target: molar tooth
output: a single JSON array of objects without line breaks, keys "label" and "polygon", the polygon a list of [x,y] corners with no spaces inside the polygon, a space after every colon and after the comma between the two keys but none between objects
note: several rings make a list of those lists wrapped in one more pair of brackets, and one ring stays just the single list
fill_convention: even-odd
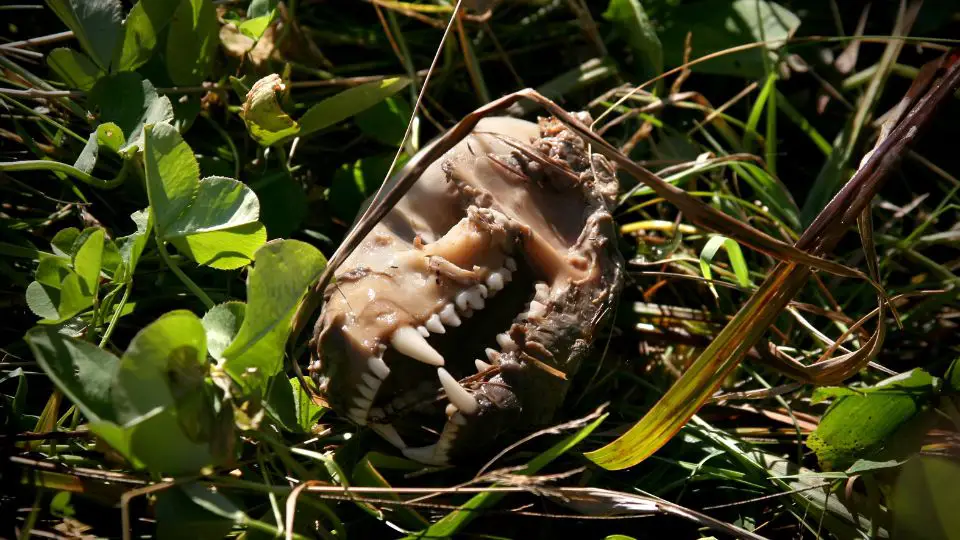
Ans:
[{"label": "molar tooth", "polygon": [[483,372],[487,370],[492,368],[492,365],[480,359],[475,359],[475,365],[478,372]]},{"label": "molar tooth", "polygon": [[390,424],[370,424],[370,428],[392,445],[399,449],[403,450],[407,448],[407,446],[400,436],[396,429]]},{"label": "molar tooth", "polygon": [[417,331],[425,338],[430,336],[430,333],[428,329],[424,326],[417,326]]},{"label": "molar tooth", "polygon": [[367,361],[368,367],[379,379],[385,379],[390,375],[390,369],[380,356],[370,356]]},{"label": "molar tooth", "polygon": [[460,410],[467,414],[471,414],[475,413],[479,405],[476,399],[459,384],[448,371],[441,367],[437,371],[439,379],[449,401],[455,405]]},{"label": "molar tooth", "polygon": [[[467,301],[470,307],[477,310],[483,309],[485,306],[484,298],[486,289],[483,285],[479,285],[479,286],[472,288],[467,291],[468,296]],[[479,287],[484,287],[482,292]]]},{"label": "molar tooth", "polygon": [[432,444],[424,447],[408,447],[401,450],[404,456],[411,460],[430,465],[446,465],[446,455],[441,455],[435,451],[438,449],[436,444]]},{"label": "molar tooth", "polygon": [[505,284],[503,277],[498,270],[491,273],[486,279],[486,285],[492,293],[500,290],[504,288]]},{"label": "molar tooth", "polygon": [[454,327],[459,327],[461,324],[461,320],[457,314],[453,304],[448,302],[444,307],[439,314],[440,320],[445,324]]},{"label": "molar tooth", "polygon": [[507,333],[501,333],[496,336],[496,341],[500,346],[502,350],[507,351],[512,351],[518,349],[517,345],[510,337]]},{"label": "molar tooth", "polygon": [[425,323],[425,327],[430,331],[439,334],[445,334],[445,328],[438,314],[432,314]]},{"label": "molar tooth", "polygon": [[395,330],[390,339],[393,347],[403,354],[407,356],[427,364],[436,366],[440,366],[444,365],[444,357],[432,347],[424,338],[420,333],[410,326],[405,326]]},{"label": "molar tooth", "polygon": [[487,358],[494,364],[499,364],[499,359],[500,353],[492,348],[486,348],[485,351]]},{"label": "molar tooth", "polygon": [[517,270],[517,264],[514,258],[508,256],[505,260],[504,266],[509,270],[513,272]]},{"label": "molar tooth", "polygon": [[356,386],[357,391],[367,400],[371,403],[376,393],[376,389],[372,388],[365,384],[360,384]]},{"label": "molar tooth", "polygon": [[457,307],[462,313],[468,309],[468,302],[470,298],[470,294],[469,291],[460,291],[455,297],[455,303]]}]

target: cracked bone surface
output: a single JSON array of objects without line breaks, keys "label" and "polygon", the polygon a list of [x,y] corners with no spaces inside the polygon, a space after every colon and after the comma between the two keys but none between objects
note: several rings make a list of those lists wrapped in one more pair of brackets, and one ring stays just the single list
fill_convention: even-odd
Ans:
[{"label": "cracked bone surface", "polygon": [[412,459],[439,466],[508,445],[512,436],[550,421],[582,359],[587,355],[622,286],[623,261],[616,249],[612,212],[618,188],[613,170],[601,156],[589,154],[582,140],[553,119],[542,119],[538,124],[510,118],[486,118],[479,123],[474,132],[433,163],[336,272],[336,280],[326,291],[324,308],[315,328],[316,360],[309,367],[332,407],[357,424],[367,425]]}]

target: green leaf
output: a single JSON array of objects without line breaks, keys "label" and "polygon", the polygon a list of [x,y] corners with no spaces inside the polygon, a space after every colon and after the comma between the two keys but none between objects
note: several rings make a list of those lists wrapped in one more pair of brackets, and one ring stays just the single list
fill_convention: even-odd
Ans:
[{"label": "green leaf", "polygon": [[132,278],[139,260],[148,240],[153,225],[150,211],[148,209],[136,212],[130,216],[138,228],[134,233],[117,239],[118,249],[125,268],[126,275],[114,277],[119,281],[127,281]]},{"label": "green leaf", "polygon": [[179,2],[168,0],[139,0],[130,11],[123,24],[123,39],[119,54],[119,59],[114,63],[117,71],[129,71],[134,70],[144,64],[151,58],[157,43],[157,35],[168,25]]},{"label": "green leaf", "polygon": [[99,154],[99,145],[97,141],[97,134],[94,132],[88,136],[88,140],[74,164],[74,167],[85,173],[90,174],[95,167]]},{"label": "green leaf", "polygon": [[119,0],[47,0],[47,3],[56,14],[74,33],[75,37],[90,57],[103,71],[107,71],[113,58],[121,26],[122,12]]},{"label": "green leaf", "polygon": [[310,393],[305,390],[296,378],[291,378],[290,383],[294,396],[297,418],[297,423],[304,432],[312,432],[320,418],[327,409],[314,401]]},{"label": "green leaf", "polygon": [[219,361],[223,359],[222,353],[234,339],[238,332],[244,317],[246,305],[241,302],[233,301],[220,304],[211,309],[203,316],[202,321],[205,330],[209,352],[212,357]]},{"label": "green leaf", "polygon": [[91,228],[82,232],[78,240],[83,242],[74,254],[72,262],[73,267],[82,280],[82,285],[86,287],[86,291],[91,296],[95,296],[98,288],[104,245],[105,231],[101,228]]},{"label": "green leaf", "polygon": [[918,540],[960,540],[960,513],[957,512],[956,500],[957,487],[960,483],[960,467],[957,463],[946,458],[931,456],[917,456],[906,464],[900,474],[892,498],[892,505],[894,528],[893,538],[908,538]]},{"label": "green leaf", "polygon": [[301,137],[338,123],[358,113],[371,107],[405,88],[409,83],[409,79],[404,77],[398,77],[367,83],[341,92],[314,105],[299,119]]},{"label": "green leaf", "polygon": [[278,0],[251,0],[247,9],[247,16],[251,18],[258,17],[268,14],[275,9],[278,3]]},{"label": "green leaf", "polygon": [[278,74],[271,74],[257,81],[250,90],[246,93],[241,114],[249,133],[253,139],[263,146],[271,146],[299,133],[301,127],[282,108],[279,101],[279,95],[286,89]]},{"label": "green leaf", "polygon": [[610,0],[607,9],[603,15],[605,19],[612,22],[620,35],[627,41],[640,68],[642,76],[647,80],[661,74],[663,70],[663,49],[655,30],[639,0]]},{"label": "green leaf", "polygon": [[123,72],[103,78],[95,85],[88,99],[99,111],[99,119],[104,123],[111,123],[120,128],[126,142],[120,148],[120,153],[125,153],[134,148],[142,148],[144,125],[173,121],[173,108],[167,96],[159,96],[151,83],[133,72]]},{"label": "green leaf", "polygon": [[180,540],[184,538],[222,538],[229,533],[234,524],[233,521],[210,512],[194,503],[178,485],[157,493],[155,509],[158,540]]},{"label": "green leaf", "polygon": [[[741,287],[748,288],[752,285],[749,276],[749,271],[740,246],[734,240],[718,235],[713,235],[701,251],[699,262],[702,274],[708,280],[712,280],[712,272],[711,265],[717,253],[722,246],[725,249],[738,282]],[[709,287],[715,297],[719,296],[712,282]]]},{"label": "green leaf", "polygon": [[198,188],[199,178],[199,167],[192,151],[174,127],[168,124],[162,123],[145,127],[144,155],[146,186],[157,232],[163,237],[191,202]]},{"label": "green leaf", "polygon": [[260,38],[272,22],[277,11],[271,11],[270,13],[245,20],[239,25],[238,30],[243,34],[254,40],[259,40]]},{"label": "green leaf", "polygon": [[307,289],[321,274],[326,265],[326,260],[320,252],[308,244],[293,240],[278,240],[266,244],[256,252],[254,267],[249,270],[247,292],[248,299],[245,317],[235,339],[223,353],[225,360],[222,368],[249,392],[258,391],[263,395],[266,390],[267,381],[281,370],[285,343],[291,330],[291,319]]},{"label": "green leaf", "polygon": [[175,85],[193,85],[201,83],[210,72],[219,42],[219,25],[217,21],[215,8],[210,0],[180,0],[171,20],[166,42],[166,60],[167,72]]},{"label": "green leaf", "polygon": [[[376,192],[383,181],[393,159],[393,153],[366,157],[351,164],[346,164],[336,171],[333,176],[328,196],[330,210],[337,218],[348,223],[354,220],[365,200]],[[403,162],[398,162],[397,168],[402,167]]]},{"label": "green leaf", "polygon": [[105,147],[118,154],[124,146],[126,141],[123,131],[114,122],[106,122],[99,125],[95,132],[97,144],[101,147]]},{"label": "green leaf", "polygon": [[392,96],[359,113],[355,117],[356,124],[364,134],[380,142],[393,147],[399,146],[402,142],[411,113],[410,105],[400,96]]},{"label": "green leaf", "polygon": [[48,53],[47,62],[62,81],[72,88],[88,92],[104,74],[104,71],[91,61],[89,57],[77,51],[67,48],[56,48]]},{"label": "green leaf", "polygon": [[924,431],[928,420],[926,413],[929,409],[936,395],[937,380],[921,369],[914,370],[886,379],[861,395],[839,397],[823,417],[817,428],[807,439],[807,444],[817,455],[819,463],[826,470],[840,470],[848,468],[859,459],[878,461],[900,458],[919,447],[915,431]]},{"label": "green leaf", "polygon": [[672,24],[660,36],[668,65],[679,65],[682,61],[686,36],[689,31],[693,33],[691,58],[697,58],[706,54],[740,45],[761,41],[775,41],[766,48],[762,47],[723,56],[693,66],[692,70],[703,72],[757,79],[765,75],[763,55],[780,46],[780,42],[793,35],[800,24],[800,18],[777,3],[764,0],[705,0],[700,2],[684,3],[670,9]]},{"label": "green leaf", "polygon": [[72,338],[59,333],[55,327],[41,326],[34,328],[27,332],[25,339],[38,364],[65,396],[73,402],[87,419],[94,421],[114,418],[111,391],[113,381],[119,368],[119,360],[113,355],[88,342]]}]

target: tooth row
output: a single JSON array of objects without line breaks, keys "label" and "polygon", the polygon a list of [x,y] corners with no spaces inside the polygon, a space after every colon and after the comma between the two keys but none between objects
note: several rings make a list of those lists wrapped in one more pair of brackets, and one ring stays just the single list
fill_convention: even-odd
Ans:
[{"label": "tooth row", "polygon": [[510,336],[506,333],[501,333],[496,336],[496,340],[498,344],[503,351],[509,352],[518,349],[517,345]]},{"label": "tooth row", "polygon": [[454,306],[452,303],[447,303],[439,313],[439,318],[442,323],[454,327],[459,327],[461,324],[461,320],[458,315]]},{"label": "tooth row", "polygon": [[466,414],[472,414],[476,412],[479,407],[479,404],[474,396],[461,386],[457,380],[446,370],[441,367],[437,369],[438,377],[450,403],[454,405],[459,410]]},{"label": "tooth row", "polygon": [[508,269],[504,267],[490,273],[485,280],[487,288],[493,293],[503,289],[506,283],[509,283],[512,279],[512,272]]},{"label": "tooth row", "polygon": [[488,289],[483,285],[477,285],[460,292],[455,296],[454,303],[461,313],[465,313],[473,309],[479,310],[484,308],[485,304],[484,300],[488,294]]},{"label": "tooth row", "polygon": [[426,329],[432,332],[440,334],[444,334],[446,330],[438,314],[432,314],[428,319],[425,324]]},{"label": "tooth row", "polygon": [[394,331],[390,338],[391,345],[399,352],[404,355],[427,364],[437,366],[443,366],[445,362],[443,356],[427,342],[424,336],[417,330],[409,326],[403,326]]}]

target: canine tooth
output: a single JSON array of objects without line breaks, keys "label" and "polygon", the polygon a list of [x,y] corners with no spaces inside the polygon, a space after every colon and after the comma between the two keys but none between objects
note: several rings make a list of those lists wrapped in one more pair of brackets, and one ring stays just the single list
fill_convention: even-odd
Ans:
[{"label": "canine tooth", "polygon": [[508,256],[505,260],[504,266],[509,270],[513,272],[517,270],[517,264],[514,258]]},{"label": "canine tooth", "polygon": [[546,312],[547,306],[535,300],[530,303],[529,315],[535,317],[542,317]]},{"label": "canine tooth", "polygon": [[348,410],[347,416],[356,423],[362,425],[366,424],[367,411],[364,409],[353,407]]},{"label": "canine tooth", "polygon": [[485,351],[487,357],[492,363],[497,364],[499,359],[500,353],[494,349],[490,348],[486,348]]},{"label": "canine tooth", "polygon": [[369,410],[372,403],[372,400],[362,397],[355,397],[352,401],[354,405],[365,411]]},{"label": "canine tooth", "polygon": [[475,360],[475,365],[476,367],[478,372],[483,372],[493,367],[492,366],[492,365],[482,360],[478,359]]},{"label": "canine tooth", "polygon": [[468,414],[476,412],[478,405],[477,400],[458,383],[458,382],[448,371],[441,367],[437,370],[439,379],[449,401],[455,405],[460,410]]},{"label": "canine tooth", "polygon": [[430,333],[428,329],[424,326],[417,326],[417,331],[425,338],[430,336]]},{"label": "canine tooth", "polygon": [[451,403],[449,403],[445,408],[445,414],[449,417],[455,414],[459,411],[455,405]]},{"label": "canine tooth", "polygon": [[396,429],[390,424],[371,424],[369,427],[389,443],[399,449],[403,450],[407,448],[407,446],[400,436]]},{"label": "canine tooth", "polygon": [[391,337],[391,345],[401,353],[424,363],[436,366],[440,366],[444,365],[444,357],[432,347],[424,338],[420,333],[410,326],[405,326],[395,330]]},{"label": "canine tooth", "polygon": [[[484,298],[486,289],[484,286],[480,285],[467,291],[468,294],[467,301],[470,307],[477,310],[482,310],[485,306]],[[479,288],[483,286],[483,291]]]},{"label": "canine tooth", "polygon": [[367,373],[362,373],[361,377],[366,386],[367,386],[374,390],[378,389],[382,382],[381,380],[374,376]]},{"label": "canine tooth", "polygon": [[490,274],[486,279],[486,285],[491,292],[496,292],[504,288],[505,284],[503,277],[498,270]]},{"label": "canine tooth", "polygon": [[356,387],[357,391],[368,401],[371,403],[376,394],[376,390],[365,384],[358,384]]},{"label": "canine tooth", "polygon": [[448,302],[444,307],[439,314],[440,320],[445,324],[454,327],[459,327],[461,324],[461,320],[457,314],[453,304]]},{"label": "canine tooth", "polygon": [[368,367],[379,379],[386,379],[390,373],[390,369],[380,356],[372,356],[368,358]]},{"label": "canine tooth", "polygon": [[462,313],[468,309],[468,302],[470,298],[470,294],[469,291],[460,291],[455,297],[455,303],[457,307]]},{"label": "canine tooth", "polygon": [[430,465],[446,465],[446,455],[441,455],[436,452],[437,444],[420,447],[408,447],[401,450],[404,456],[411,460]]},{"label": "canine tooth", "polygon": [[437,314],[432,314],[425,323],[425,327],[431,332],[441,334],[445,334],[445,328],[440,318]]},{"label": "canine tooth", "polygon": [[504,351],[510,351],[515,350],[518,348],[516,343],[511,339],[509,335],[505,333],[501,333],[496,336],[496,341]]}]

